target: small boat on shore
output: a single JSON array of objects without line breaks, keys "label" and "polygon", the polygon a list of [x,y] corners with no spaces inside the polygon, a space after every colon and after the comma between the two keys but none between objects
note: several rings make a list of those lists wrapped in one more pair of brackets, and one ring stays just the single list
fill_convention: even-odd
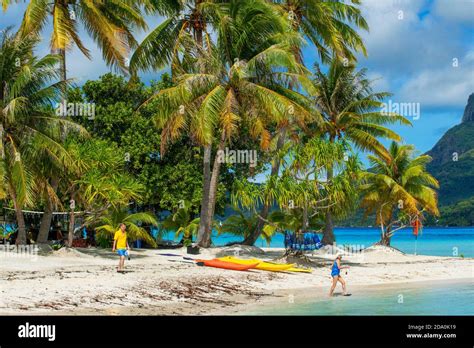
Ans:
[{"label": "small boat on shore", "polygon": [[201,263],[205,266],[232,270],[241,271],[245,271],[254,268],[258,265],[258,263],[244,264],[238,264],[236,263],[223,261],[219,259],[204,260],[202,259],[197,259],[195,260],[198,264]]},{"label": "small boat on shore", "polygon": [[308,273],[312,273],[312,270],[309,268],[301,268],[293,267],[288,269],[285,271],[291,272]]},{"label": "small boat on shore", "polygon": [[277,272],[281,271],[307,273],[312,273],[312,269],[294,267],[294,264],[280,264],[264,261],[257,259],[240,259],[232,256],[220,257],[219,260],[229,262],[233,262],[239,264],[250,264],[258,262],[258,264],[255,268],[257,269]]},{"label": "small boat on shore", "polygon": [[256,269],[268,271],[285,271],[294,267],[294,264],[279,264],[266,262],[258,259],[240,259],[232,256],[220,257],[219,260],[230,262],[243,265],[257,264]]}]

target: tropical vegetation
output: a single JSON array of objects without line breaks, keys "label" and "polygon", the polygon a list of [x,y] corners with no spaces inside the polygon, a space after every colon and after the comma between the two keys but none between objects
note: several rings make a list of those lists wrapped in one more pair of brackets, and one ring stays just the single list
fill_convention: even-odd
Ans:
[{"label": "tropical vegetation", "polygon": [[[430,156],[418,156],[390,126],[394,124],[411,125],[402,115],[381,112],[383,103],[391,94],[374,90],[365,69],[357,69],[357,55],[367,53],[360,32],[369,29],[360,11],[360,1],[278,0],[59,1],[27,0],[23,19],[16,32],[7,28],[0,32],[0,178],[0,198],[3,208],[13,210],[17,244],[26,244],[25,210],[41,214],[36,243],[47,243],[54,211],[66,215],[69,247],[84,228],[94,231],[100,245],[106,246],[121,223],[126,224],[131,240],[141,240],[151,247],[157,246],[150,230],[170,231],[187,244],[211,247],[213,235],[225,233],[240,237],[240,243],[252,245],[261,237],[269,243],[276,233],[315,231],[323,233],[323,244],[335,243],[334,226],[361,208],[382,227],[381,243],[388,245],[395,230],[427,215],[437,216],[437,181],[425,171]],[[79,85],[67,76],[66,53],[74,47],[90,59],[90,51],[83,43],[83,31],[90,35],[101,50],[103,61],[117,73],[108,73]],[[57,114],[60,105],[94,105],[94,115]],[[48,25],[53,30],[49,42],[51,54],[37,58],[36,48]],[[305,44],[315,48],[318,59],[309,69],[303,53]],[[149,32],[145,18],[152,14],[163,21]],[[368,151],[371,168],[364,168],[358,156]],[[13,1],[2,0],[2,9],[7,12]],[[142,42],[137,41],[137,31],[148,31]],[[142,81],[144,75],[156,78],[147,84]],[[384,139],[394,140],[388,149],[383,144]]]},{"label": "tropical vegetation", "polygon": [[369,158],[372,164],[371,171],[364,173],[361,186],[362,198],[361,206],[365,209],[366,213],[375,213],[377,222],[381,227],[381,238],[380,243],[384,245],[390,245],[391,238],[396,231],[412,224],[416,221],[424,219],[421,214],[425,211],[435,216],[439,215],[437,204],[437,195],[435,190],[439,187],[437,180],[426,171],[426,165],[432,159],[427,155],[416,156],[412,145],[401,145],[393,141],[389,148],[388,157],[370,155]]}]

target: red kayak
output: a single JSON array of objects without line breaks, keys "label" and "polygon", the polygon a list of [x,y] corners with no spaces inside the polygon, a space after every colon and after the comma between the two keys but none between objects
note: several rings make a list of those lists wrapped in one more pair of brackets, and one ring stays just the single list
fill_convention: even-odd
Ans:
[{"label": "red kayak", "polygon": [[196,262],[200,262],[204,264],[205,266],[225,269],[241,271],[245,271],[254,268],[258,265],[258,263],[247,265],[238,264],[230,262],[222,261],[218,259],[214,259],[208,260],[197,259]]}]

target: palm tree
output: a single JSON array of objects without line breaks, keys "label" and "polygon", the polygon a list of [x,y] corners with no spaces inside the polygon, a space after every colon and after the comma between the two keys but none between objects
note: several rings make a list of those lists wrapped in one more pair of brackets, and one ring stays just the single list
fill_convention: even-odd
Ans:
[{"label": "palm tree", "polygon": [[[359,150],[372,152],[382,156],[387,156],[387,151],[377,138],[381,137],[401,141],[399,135],[383,125],[396,123],[408,125],[412,125],[405,117],[391,113],[385,113],[381,111],[383,105],[382,101],[391,94],[384,92],[372,92],[371,81],[366,78],[366,70],[362,69],[357,71],[353,65],[348,66],[336,57],[332,61],[327,73],[323,73],[316,63],[315,68],[315,77],[313,81],[315,103],[325,119],[323,132],[330,142],[334,142],[340,139],[351,143]],[[329,210],[326,215],[326,224],[322,243],[327,244],[333,244],[334,240],[333,225],[333,215],[337,211]],[[327,180],[331,180],[334,174],[332,167],[327,167]]]},{"label": "palm tree", "polygon": [[[130,64],[133,73],[139,70],[146,70],[159,69],[171,62],[174,70],[179,62],[174,60],[185,45],[184,41],[190,36],[197,46],[196,57],[202,57],[207,49],[212,46],[210,31],[216,32],[219,38],[218,48],[227,62],[233,64],[236,59],[242,60],[253,56],[252,51],[255,47],[261,50],[260,43],[276,33],[282,33],[286,27],[282,18],[271,6],[264,1],[226,1],[204,0],[190,0],[182,2],[169,0],[154,10],[161,14],[169,17],[145,38],[133,55]],[[201,144],[203,148],[203,193],[201,204],[199,239],[203,236],[210,235],[209,229],[211,224],[214,204],[210,199],[211,185],[211,171],[212,137],[206,137]],[[237,26],[241,32],[239,41],[235,41],[233,32]],[[205,65],[203,59],[195,72],[205,73]],[[192,58],[187,64],[198,64]],[[201,244],[209,244],[208,240]]]},{"label": "palm tree", "polygon": [[[227,233],[236,236],[242,237],[244,240],[254,231],[259,220],[257,214],[246,214],[241,210],[237,208],[237,214],[232,215],[225,220],[218,228],[218,234]],[[273,236],[274,232],[269,230],[264,230],[261,236],[266,242],[269,245]]]},{"label": "palm tree", "polygon": [[[207,29],[212,19],[208,14],[202,11],[203,3],[209,3],[204,0],[187,0],[183,1],[175,0],[161,2],[150,2],[145,8],[150,12],[156,12],[160,15],[164,15],[168,17],[165,21],[149,33],[147,37],[142,41],[133,54],[130,63],[130,68],[133,77],[139,69],[144,71],[160,69],[172,61],[179,49],[181,44],[181,38],[187,34],[192,36],[199,47],[203,47],[203,34],[207,34]],[[210,163],[211,161],[211,142],[206,138],[203,144],[204,153],[203,160],[203,193],[207,193],[210,189],[211,173]],[[201,202],[200,227],[201,235],[205,228],[204,222],[208,217],[209,198],[208,194],[203,194]]]},{"label": "palm tree", "polygon": [[[309,118],[309,113],[285,95],[289,90],[276,83],[276,76],[282,76],[282,69],[296,76],[302,75],[303,70],[290,51],[288,42],[274,44],[272,36],[267,32],[253,30],[251,23],[242,21],[245,16],[251,18],[247,12],[254,10],[250,5],[244,6],[234,3],[233,17],[220,13],[218,18],[222,24],[219,28],[219,33],[225,33],[225,37],[219,36],[215,46],[208,35],[204,49],[190,34],[182,34],[180,38],[181,47],[173,62],[176,86],[162,91],[149,100],[156,100],[158,125],[162,130],[162,153],[166,148],[167,142],[176,140],[186,129],[194,140],[204,148],[205,167],[203,185],[203,195],[198,242],[201,246],[209,246],[220,167],[219,156],[215,156],[213,168],[208,187],[206,183],[206,165],[210,167],[211,147],[217,128],[218,151],[222,151],[236,133],[238,123],[244,115],[260,121],[260,126],[253,129],[253,136],[262,138],[262,147],[268,146],[263,119],[286,117],[291,106],[300,117]],[[259,50],[250,50],[249,46],[256,43]],[[270,23],[271,14],[266,18]]]},{"label": "palm tree", "polygon": [[175,231],[175,238],[179,237],[182,233],[182,238],[185,244],[192,242],[193,236],[197,236],[198,229],[199,223],[199,218],[193,218],[190,210],[191,206],[190,202],[185,201],[182,206],[173,213],[166,218],[160,225],[161,229],[171,231],[169,230]]},{"label": "palm tree", "polygon": [[[360,0],[351,0],[350,2],[338,0],[270,0],[278,9],[283,15],[289,19],[293,30],[299,32],[311,42],[316,48],[322,62],[326,63],[330,61],[333,52],[336,52],[341,58],[345,58],[349,61],[355,61],[355,57],[353,51],[360,51],[366,56],[365,47],[361,38],[354,28],[368,30],[368,25],[362,16],[360,9],[356,6],[360,5]],[[301,47],[296,47],[297,55],[302,62]]]},{"label": "palm tree", "polygon": [[[30,0],[27,7],[18,34],[21,38],[33,34],[40,34],[48,22],[48,17],[51,16],[52,30],[50,42],[51,50],[61,55],[61,79],[66,81],[66,52],[75,45],[87,58],[91,58],[90,52],[84,45],[80,37],[78,23],[80,22],[102,51],[103,58],[107,64],[124,72],[127,72],[127,56],[131,48],[136,47],[137,43],[132,34],[133,28],[146,29],[146,25],[139,9],[140,1],[106,0],[93,1],[79,0]],[[8,1],[3,3],[5,9],[8,5]]]},{"label": "palm tree", "polygon": [[2,10],[5,11],[6,11],[10,4],[14,2],[17,3],[21,1],[22,0],[0,0],[0,4],[2,5]]},{"label": "palm tree", "polygon": [[304,215],[305,214],[304,209],[300,208],[294,208],[290,209],[286,209],[278,210],[274,211],[269,214],[269,220],[265,226],[264,231],[269,234],[278,231],[282,232],[287,231],[291,231],[295,232],[311,230],[320,230],[322,226],[321,216],[315,215],[305,218]]},{"label": "palm tree", "polygon": [[[188,128],[193,137],[200,144],[211,143],[215,129],[219,132],[217,153],[223,152],[226,144],[237,134],[238,124],[242,118],[251,115],[256,118],[261,117],[268,117],[268,109],[277,117],[283,117],[290,105],[294,105],[297,113],[309,118],[308,113],[290,99],[258,82],[255,78],[257,73],[256,62],[271,62],[276,67],[284,67],[285,61],[295,64],[283,46],[272,46],[248,61],[240,61],[229,67],[218,61],[212,60],[218,65],[206,74],[185,74],[177,80],[177,86],[160,92],[154,97],[160,107],[158,118],[159,127],[163,129],[162,134],[162,146],[166,147],[167,142],[175,140]],[[205,233],[197,238],[202,246],[208,246],[213,216],[221,163],[220,156],[215,155],[209,191],[204,193],[209,195],[209,209],[206,217]],[[256,129],[254,137],[261,137],[265,136],[264,129]],[[184,105],[184,113],[179,112],[179,105]],[[262,138],[261,145],[265,147],[265,139]]]},{"label": "palm tree", "polygon": [[24,244],[26,240],[25,224],[22,210],[24,206],[33,206],[33,200],[39,189],[45,181],[40,165],[45,161],[51,161],[56,167],[61,168],[65,166],[73,169],[74,163],[67,151],[60,142],[59,129],[63,129],[66,134],[72,130],[85,134],[81,127],[66,119],[55,117],[53,109],[54,102],[58,100],[64,82],[59,82],[49,85],[50,81],[55,81],[58,77],[56,67],[59,60],[58,56],[48,55],[40,59],[33,56],[33,48],[38,41],[38,37],[30,36],[20,39],[12,35],[8,30],[0,32],[0,105],[0,147],[3,183],[14,206],[18,225],[18,233],[17,244]]},{"label": "palm tree", "polygon": [[[396,231],[417,219],[421,219],[424,211],[437,216],[439,212],[437,206],[437,195],[435,190],[439,187],[437,180],[426,171],[426,165],[431,161],[431,157],[427,155],[415,156],[415,148],[411,145],[400,145],[396,142],[392,142],[388,151],[388,157],[379,155],[369,155],[371,166],[370,171],[364,174],[364,184],[361,188],[362,199],[361,204],[367,214],[376,213],[376,223],[381,225],[381,239],[380,244],[389,246],[391,238]],[[396,224],[401,226],[395,228]]]},{"label": "palm tree", "polygon": [[130,241],[142,240],[151,246],[156,247],[156,243],[155,241],[142,225],[143,223],[155,226],[159,225],[155,217],[152,213],[145,212],[135,213],[129,213],[128,208],[121,208],[111,209],[106,216],[102,217],[99,222],[100,225],[95,228],[97,233],[107,237],[112,238],[115,233],[119,228],[122,223],[126,225],[127,234]]},{"label": "palm tree", "polygon": [[[366,52],[360,35],[351,27],[368,30],[368,26],[359,9],[354,5],[359,5],[360,1],[354,0],[349,3],[341,1],[307,0],[270,0],[282,15],[289,20],[289,29],[300,33],[314,45],[323,63],[330,61],[331,53],[335,52],[341,59],[345,59],[349,62],[356,60],[352,51],[361,51],[365,56]],[[280,153],[290,132],[291,123],[284,120],[275,129],[274,133],[268,137],[276,139],[275,154],[271,168],[271,177],[275,177],[279,174],[281,163]],[[262,231],[265,221],[260,220],[255,230],[243,243],[247,245],[253,245]],[[301,44],[295,43],[292,49],[299,62],[303,62]],[[271,209],[266,203],[261,207],[260,216],[266,219]],[[311,87],[308,91],[311,95]]]},{"label": "palm tree", "polygon": [[[52,53],[57,53],[60,57],[60,80],[67,81],[66,52],[75,45],[87,58],[91,59],[90,51],[84,46],[80,37],[78,23],[81,22],[85,29],[100,47],[104,59],[108,65],[114,67],[123,72],[127,72],[127,58],[129,51],[137,45],[132,33],[133,28],[146,29],[146,24],[141,15],[139,8],[140,2],[124,0],[101,0],[97,1],[75,0],[29,0],[18,34],[20,40],[30,35],[40,35],[48,21],[48,17],[51,16],[52,28],[50,43]],[[45,212],[41,222],[40,235],[48,234],[51,222],[52,210],[54,197],[47,197],[45,205]],[[58,184],[58,178],[53,174],[49,184],[52,188],[50,193],[55,194]],[[67,85],[63,83],[62,88],[63,101],[66,99]],[[71,209],[70,218],[72,229],[74,228],[74,209]],[[5,11],[11,1],[7,0],[2,0],[2,6]]]},{"label": "palm tree", "polygon": [[[143,190],[143,186],[135,180],[127,173],[123,171],[123,155],[117,146],[106,141],[91,138],[81,139],[77,137],[68,137],[64,143],[64,147],[75,164],[74,168],[63,167],[58,172],[55,166],[49,166],[41,171],[46,179],[40,182],[45,186],[54,169],[61,184],[59,188],[63,195],[76,197],[77,208],[81,211],[74,214],[83,217],[83,224],[78,228],[69,227],[68,243],[71,247],[75,232],[86,226],[92,225],[110,209],[117,209],[134,201],[140,201]],[[55,205],[63,209],[63,203],[50,188],[46,187],[40,191],[56,198]],[[47,230],[42,234],[41,228],[36,243],[46,243],[48,235]]]},{"label": "palm tree", "polygon": [[[314,137],[292,144],[286,144],[282,164],[283,169],[281,175],[276,177],[269,175],[266,183],[256,185],[247,181],[236,181],[231,198],[234,204],[239,204],[244,207],[254,209],[258,206],[264,204],[280,207],[280,211],[275,211],[270,214],[268,219],[258,214],[258,218],[265,223],[264,230],[270,231],[281,230],[305,231],[317,228],[325,211],[334,206],[338,206],[342,213],[347,213],[355,206],[357,185],[359,178],[359,164],[357,158],[353,156],[349,157],[344,153],[345,148],[341,141],[333,143],[329,142],[323,138]],[[330,165],[337,169],[337,175],[330,181],[325,181],[326,168]]]},{"label": "palm tree", "polygon": [[65,146],[71,156],[77,164],[78,169],[75,173],[67,170],[61,172],[61,191],[66,195],[76,197],[77,208],[82,211],[79,216],[83,218],[83,224],[77,229],[70,225],[68,236],[68,244],[72,244],[74,233],[83,227],[96,224],[99,219],[112,210],[119,210],[133,202],[137,202],[142,199],[143,185],[127,173],[123,171],[124,165],[123,161],[124,155],[117,146],[104,140],[90,139],[84,142],[72,137],[65,140]]}]

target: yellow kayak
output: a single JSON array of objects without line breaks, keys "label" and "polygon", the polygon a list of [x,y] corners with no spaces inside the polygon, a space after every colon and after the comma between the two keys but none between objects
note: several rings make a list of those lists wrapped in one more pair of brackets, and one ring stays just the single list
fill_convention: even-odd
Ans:
[{"label": "yellow kayak", "polygon": [[218,260],[240,264],[244,265],[249,264],[253,264],[258,263],[256,267],[255,268],[257,269],[269,271],[286,271],[292,268],[294,268],[294,264],[281,264],[271,263],[256,259],[247,259],[249,260],[236,258],[232,256],[225,256],[227,257],[222,257]]},{"label": "yellow kayak", "polygon": [[308,273],[312,273],[312,270],[311,269],[303,268],[299,268],[293,267],[288,269],[285,271],[295,272]]}]

